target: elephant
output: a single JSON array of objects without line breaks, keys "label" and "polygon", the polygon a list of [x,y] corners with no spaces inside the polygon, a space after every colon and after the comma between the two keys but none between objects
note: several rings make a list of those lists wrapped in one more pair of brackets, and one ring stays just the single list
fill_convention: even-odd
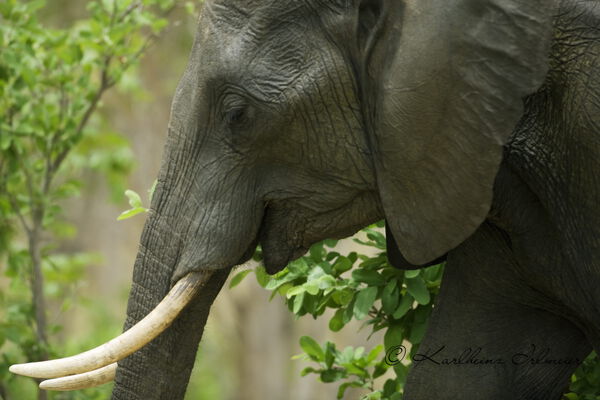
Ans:
[{"label": "elephant", "polygon": [[[577,365],[594,349],[600,349],[600,0],[204,0],[189,63],[174,96],[164,157],[135,264],[124,335],[137,329],[142,336],[162,323],[163,332],[139,350],[140,343],[119,356],[112,399],[183,399],[209,309],[232,268],[248,260],[260,243],[267,271],[274,274],[321,239],[345,237],[378,220],[385,219],[389,263],[408,270],[446,261],[441,289],[422,344],[408,376],[404,394],[405,400],[444,399],[542,400],[559,399]],[[136,325],[159,304],[173,314],[167,322]],[[175,311],[161,299],[174,295],[187,298]],[[104,355],[104,364],[94,363],[91,370],[118,360]],[[31,375],[56,378],[58,373]],[[64,375],[82,370],[64,369]]]}]

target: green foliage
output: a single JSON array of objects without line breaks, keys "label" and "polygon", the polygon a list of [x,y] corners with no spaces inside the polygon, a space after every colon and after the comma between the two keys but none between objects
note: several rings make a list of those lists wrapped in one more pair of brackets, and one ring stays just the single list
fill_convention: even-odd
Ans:
[{"label": "green foliage", "polygon": [[[384,331],[384,343],[367,352],[361,347],[338,350],[335,344],[330,342],[321,345],[309,337],[301,337],[300,345],[305,354],[296,357],[316,362],[316,367],[306,367],[301,375],[316,374],[323,383],[339,383],[338,398],[342,399],[348,387],[362,388],[368,392],[362,399],[401,400],[410,358],[416,353],[423,338],[435,299],[439,292],[444,265],[433,266],[425,269],[404,271],[393,268],[387,261],[385,236],[380,231],[383,226],[381,222],[362,231],[368,240],[354,240],[375,255],[369,256],[355,252],[343,255],[335,251],[336,241],[327,240],[313,246],[307,255],[291,263],[285,269],[270,277],[261,265],[255,270],[257,279],[261,286],[273,292],[271,298],[278,295],[283,298],[291,312],[297,316],[311,315],[314,319],[323,316],[327,308],[335,311],[329,322],[329,330],[336,332],[344,328],[352,319],[362,321],[364,326],[370,327],[371,332]],[[592,354],[573,375],[571,388],[572,392],[564,398],[571,400],[599,400],[600,362]],[[384,349],[391,349],[401,345],[410,350],[409,357],[404,357],[400,363],[386,362]],[[231,286],[235,286],[248,274],[247,270],[239,273],[233,278]],[[382,376],[392,368],[396,378],[388,378],[381,386]],[[255,256],[257,262],[263,258],[259,247]]]},{"label": "green foliage", "polygon": [[129,200],[129,204],[131,207],[131,209],[127,210],[120,214],[117,220],[123,220],[128,219],[138,214],[148,212],[148,208],[143,207],[141,198],[139,194],[132,190],[126,190],[125,193]]},{"label": "green foliage", "polygon": [[[126,176],[133,164],[128,142],[122,135],[108,131],[97,116],[103,95],[110,88],[124,81],[153,40],[168,24],[167,15],[176,5],[175,0],[96,0],[87,2],[88,18],[77,20],[68,29],[50,29],[39,17],[46,5],[44,0],[5,0],[0,3],[0,140],[0,266],[7,282],[0,295],[0,398],[35,398],[36,389],[34,380],[14,376],[7,371],[10,364],[44,359],[64,354],[56,336],[61,329],[46,320],[49,305],[62,311],[83,300],[74,291],[89,264],[97,261],[98,256],[90,254],[63,254],[58,251],[62,240],[74,236],[75,228],[63,221],[61,207],[66,199],[78,196],[84,185],[81,178],[84,171],[93,170],[106,177],[112,191],[122,192]],[[55,399],[86,399],[107,398],[110,387],[74,393],[52,394]],[[141,201],[129,192],[134,212],[141,212]]]},{"label": "green foliage", "polygon": [[[378,358],[383,351],[383,345],[377,346],[367,353],[363,347],[354,348],[349,346],[341,351],[337,349],[334,343],[327,341],[323,347],[309,337],[305,336],[300,339],[300,346],[305,353],[300,357],[309,359],[319,364],[319,368],[307,367],[301,372],[302,377],[311,373],[318,374],[321,381],[325,383],[347,380],[339,386],[337,398],[343,398],[346,389],[352,387],[368,389],[371,396],[375,395],[374,386],[374,380],[383,375],[390,367]],[[379,397],[366,397],[379,399]]]},{"label": "green foliage", "polygon": [[570,392],[563,397],[567,400],[600,400],[600,364],[596,352],[591,353],[573,375],[571,378]]},{"label": "green foliage", "polygon": [[[149,212],[149,208],[144,207],[142,199],[140,195],[136,192],[128,188],[124,193],[128,200],[131,209],[124,211],[118,216],[117,220],[120,221],[124,220],[129,219],[139,214]],[[157,180],[155,180],[152,186],[148,191],[148,201],[151,202],[157,184]]]},{"label": "green foliage", "polygon": [[[387,260],[385,238],[380,228],[384,225],[380,223],[364,230],[367,240],[354,240],[378,252],[373,257],[355,252],[343,255],[334,250],[337,240],[327,240],[312,246],[308,255],[290,263],[285,269],[272,276],[267,275],[263,267],[257,267],[256,274],[259,284],[273,293],[272,298],[278,294],[284,299],[290,311],[298,316],[311,315],[314,319],[322,316],[328,308],[335,312],[329,321],[329,328],[335,332],[340,331],[353,319],[363,321],[365,326],[369,326],[372,332],[385,331],[385,349],[408,342],[415,353],[423,337],[433,301],[438,294],[443,268],[440,264],[422,270],[404,271],[392,267]],[[371,392],[364,399],[399,399],[408,367],[401,363],[391,367],[380,357],[384,347],[378,346],[367,353],[361,348],[348,347],[341,351],[332,343],[328,342],[322,347],[311,338],[303,337],[300,343],[306,358],[319,364],[317,368],[309,367],[302,374],[318,374],[322,382],[341,382],[338,393],[340,399],[348,387],[365,388]],[[376,389],[375,380],[384,374],[389,368],[393,368],[397,378],[388,380],[382,389]],[[233,278],[237,283],[247,272],[243,271]],[[257,251],[256,259],[261,259],[261,254]]]}]

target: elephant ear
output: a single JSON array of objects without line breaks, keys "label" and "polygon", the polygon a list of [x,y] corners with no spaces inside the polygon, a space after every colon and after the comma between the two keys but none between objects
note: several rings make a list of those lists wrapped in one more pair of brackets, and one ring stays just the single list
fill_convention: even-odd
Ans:
[{"label": "elephant ear", "polygon": [[359,7],[358,42],[363,54],[365,97],[374,111],[368,124],[371,131],[378,185],[387,223],[405,260],[414,265],[427,265],[464,241],[485,219],[491,206],[493,183],[501,161],[503,148],[523,112],[523,97],[536,91],[542,83],[547,72],[554,8],[547,0],[363,0]]}]

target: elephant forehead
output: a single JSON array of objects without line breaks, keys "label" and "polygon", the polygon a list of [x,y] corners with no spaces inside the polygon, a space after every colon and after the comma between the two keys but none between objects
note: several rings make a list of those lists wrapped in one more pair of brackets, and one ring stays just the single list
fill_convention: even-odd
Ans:
[{"label": "elephant forehead", "polygon": [[286,25],[304,30],[310,27],[315,27],[314,23],[330,15],[343,15],[351,6],[354,0],[206,0],[204,11],[210,14],[212,22],[220,25],[223,30],[232,29],[237,31],[246,29],[251,32],[257,37],[268,35],[276,29]]},{"label": "elephant forehead", "polygon": [[330,12],[339,13],[351,7],[355,0],[207,0],[206,5],[213,11],[223,17],[242,23],[252,17],[260,15],[265,18],[278,19],[287,15],[303,16],[318,15],[323,12]]},{"label": "elephant forehead", "polygon": [[315,47],[315,42],[324,42],[319,36],[318,21],[319,16],[315,9],[301,1],[246,1],[215,0],[207,1],[201,17],[198,49],[202,55],[198,58],[208,76],[218,77],[253,88],[267,97],[276,97],[283,90],[289,87],[308,71],[319,69],[319,62],[322,62],[322,54],[327,43]]},{"label": "elephant forehead", "polygon": [[210,14],[211,22],[217,25],[224,30],[233,30],[235,31],[246,30],[252,31],[256,36],[269,32],[274,25],[285,22],[299,19],[299,17],[307,17],[311,12],[310,8],[307,8],[304,2],[300,1],[296,2],[287,0],[269,1],[262,0],[248,1],[214,0],[205,3],[205,11]]}]

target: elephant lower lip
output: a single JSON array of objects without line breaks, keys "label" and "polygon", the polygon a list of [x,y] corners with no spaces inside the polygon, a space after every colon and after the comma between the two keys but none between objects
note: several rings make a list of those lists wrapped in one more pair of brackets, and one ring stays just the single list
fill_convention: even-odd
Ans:
[{"label": "elephant lower lip", "polygon": [[265,210],[259,235],[263,253],[263,262],[268,273],[273,274],[281,270],[291,261],[301,256],[307,251],[301,244],[300,237],[296,233],[290,237],[289,232],[302,232],[302,227],[298,219],[294,218],[289,212],[282,208],[273,207],[272,205],[268,205]]},{"label": "elephant lower lip", "polygon": [[240,265],[246,262],[252,258],[256,250],[256,248],[259,242],[259,237],[257,234],[257,236],[252,242],[242,256],[235,265]]},{"label": "elephant lower lip", "polygon": [[292,253],[290,260],[288,260],[288,263],[292,261],[305,255],[309,249],[305,247],[298,247],[300,248],[296,248]]},{"label": "elephant lower lip", "polygon": [[291,249],[287,252],[278,251],[275,253],[265,252],[263,246],[263,261],[266,269],[269,274],[273,274],[280,271],[284,268],[292,261],[300,257],[305,254],[307,250],[303,248]]}]

